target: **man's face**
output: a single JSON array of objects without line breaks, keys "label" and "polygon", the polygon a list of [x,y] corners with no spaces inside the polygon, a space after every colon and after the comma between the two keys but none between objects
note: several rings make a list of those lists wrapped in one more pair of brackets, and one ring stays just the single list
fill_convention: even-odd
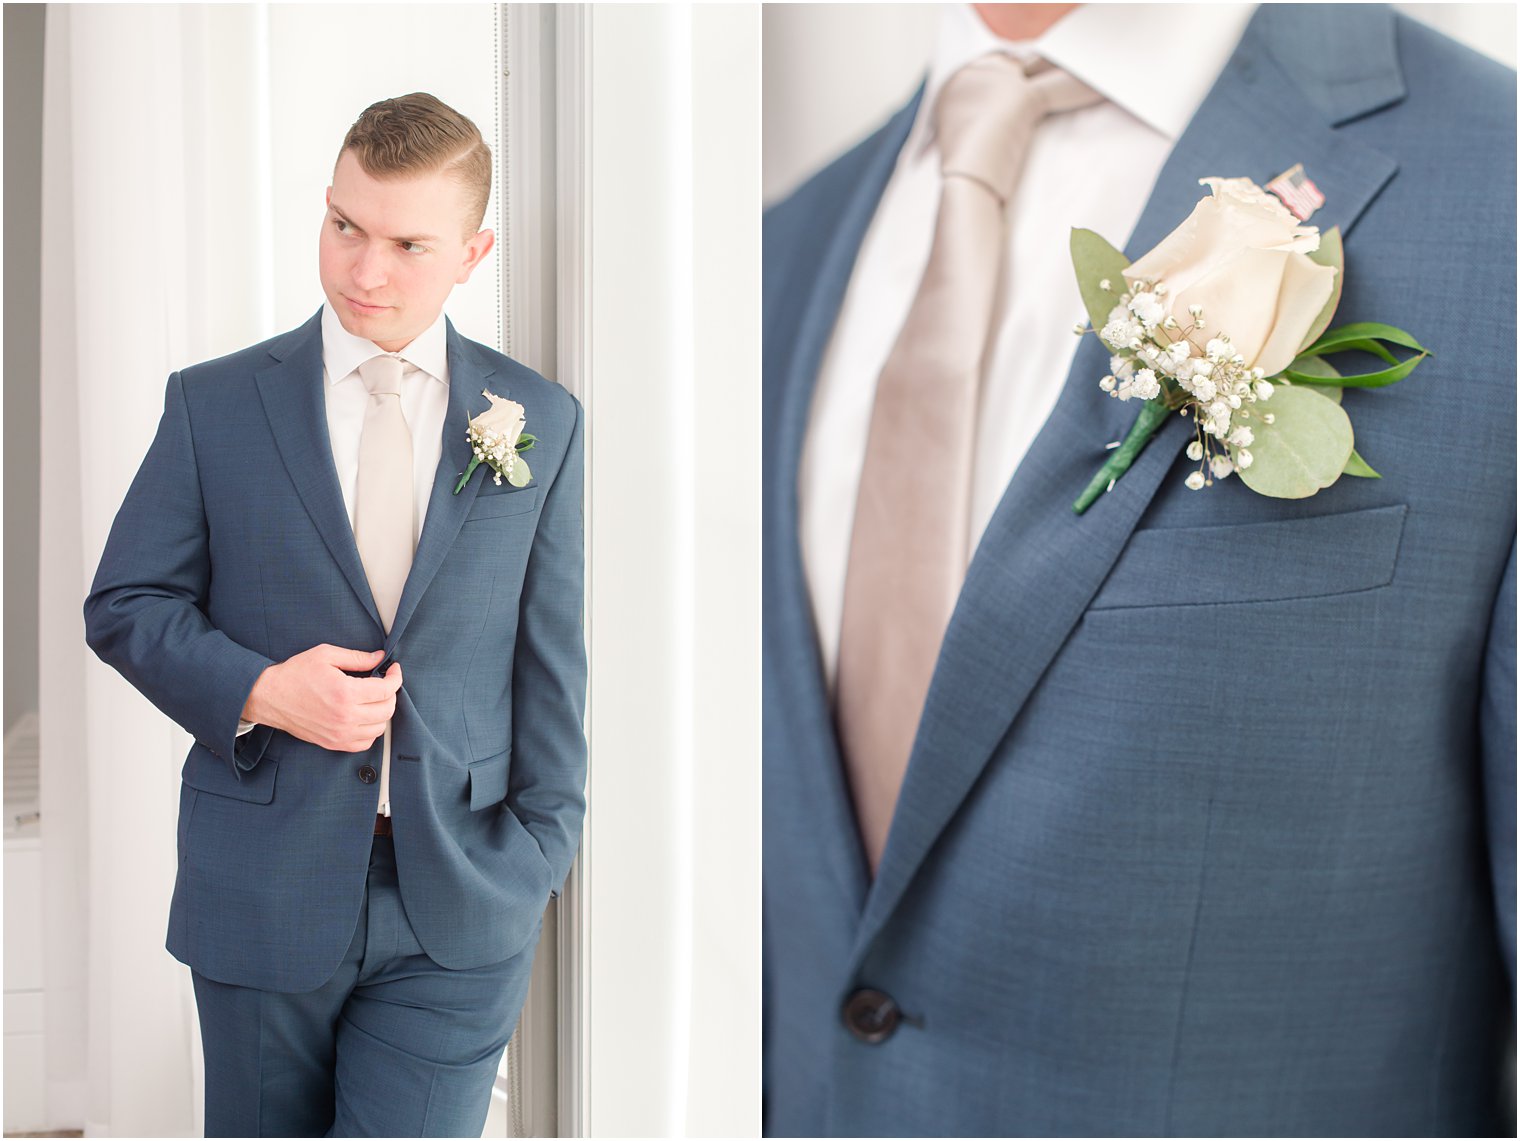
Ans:
[{"label": "man's face", "polygon": [[386,352],[397,352],[433,323],[455,283],[464,283],[495,242],[491,230],[482,230],[465,240],[465,189],[440,171],[381,182],[365,172],[351,150],[342,152],[326,197],[327,205],[319,245],[320,279],[327,299],[346,331],[370,340]]}]

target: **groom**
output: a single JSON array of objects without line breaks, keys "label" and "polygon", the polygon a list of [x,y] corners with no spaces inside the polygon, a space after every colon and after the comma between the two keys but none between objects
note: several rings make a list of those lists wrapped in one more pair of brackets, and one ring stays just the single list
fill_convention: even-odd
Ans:
[{"label": "groom", "polygon": [[[768,211],[764,227],[765,402],[774,450],[764,468],[765,1131],[771,1135],[1512,1135],[1515,926],[1515,74],[1384,5],[1276,5],[947,7],[926,85],[880,129]],[[1345,477],[1308,499],[1266,499],[1232,478],[1191,489],[1187,421],[1172,415],[1125,475],[1079,517],[1071,506],[1138,411],[1099,389],[1110,356],[1089,333],[1067,250],[1072,227],[1092,227],[1136,260],[1190,215],[1208,175],[1267,183],[1298,163],[1325,198],[1310,224],[1344,234],[1346,275],[1335,324],[1379,320],[1410,331],[1436,354],[1403,384],[1343,394],[1358,451],[1383,477]],[[955,580],[921,606],[897,584],[960,559]],[[934,639],[882,653],[879,638],[934,609]],[[964,399],[971,374],[971,439],[941,447]],[[997,100],[1025,85],[1050,94],[1014,113]],[[994,223],[977,229],[952,207],[970,202]]]},{"label": "groom", "polygon": [[[544,908],[569,872],[583,818],[582,419],[576,399],[523,365],[456,333],[441,307],[492,249],[493,232],[480,229],[490,191],[491,153],[470,120],[424,93],[373,104],[350,128],[337,157],[318,246],[325,306],[296,330],[170,376],[159,430],[113,524],[84,612],[89,646],[195,738],[183,770],[168,950],[192,968],[205,1052],[207,1135],[478,1136],[484,1124],[495,1072],[524,998]],[[474,458],[468,422],[490,409],[527,433],[510,479],[483,462],[458,486]]]}]

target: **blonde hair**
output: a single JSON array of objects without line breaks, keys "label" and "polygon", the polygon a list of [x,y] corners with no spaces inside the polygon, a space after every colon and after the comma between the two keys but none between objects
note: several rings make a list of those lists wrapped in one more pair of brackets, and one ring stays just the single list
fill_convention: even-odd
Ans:
[{"label": "blonde hair", "polygon": [[473,122],[430,94],[418,92],[376,102],[364,110],[348,131],[338,155],[351,149],[363,170],[378,179],[442,171],[466,190],[466,239],[481,228],[490,194],[492,171],[491,152]]}]

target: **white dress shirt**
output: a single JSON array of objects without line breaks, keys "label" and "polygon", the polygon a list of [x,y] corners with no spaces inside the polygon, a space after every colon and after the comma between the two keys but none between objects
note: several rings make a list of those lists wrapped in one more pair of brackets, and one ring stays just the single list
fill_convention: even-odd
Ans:
[{"label": "white dress shirt", "polygon": [[1019,184],[1009,202],[1004,279],[982,378],[972,479],[970,537],[974,551],[1020,461],[1052,410],[1079,343],[1072,326],[1087,319],[1068,254],[1071,227],[1090,228],[1123,249],[1169,152],[1229,59],[1256,5],[1082,5],[1035,39],[1015,42],[997,38],[968,4],[944,6],[922,101],[863,241],[818,375],[799,472],[800,538],[804,567],[828,686],[833,686],[853,515],[877,380],[927,264],[941,189],[932,108],[946,80],[965,63],[989,51],[1003,51],[1023,61],[1042,56],[1103,93],[1105,102],[1044,119],[1033,137]]},{"label": "white dress shirt", "polygon": [[[445,318],[441,311],[433,323],[396,354],[404,361],[400,398],[404,418],[411,431],[414,486],[414,544],[420,537],[442,448],[442,432],[447,409],[448,377]],[[324,391],[328,432],[334,464],[351,528],[354,524],[360,438],[370,393],[357,371],[360,364],[385,352],[372,342],[347,332],[329,304],[324,303],[321,320]],[[238,736],[252,729],[255,723],[239,719]],[[389,802],[380,804],[379,811],[389,816]]]}]

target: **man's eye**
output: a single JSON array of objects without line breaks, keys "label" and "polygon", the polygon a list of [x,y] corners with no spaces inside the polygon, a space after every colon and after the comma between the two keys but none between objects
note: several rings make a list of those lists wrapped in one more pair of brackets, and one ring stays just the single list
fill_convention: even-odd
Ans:
[{"label": "man's eye", "polygon": [[400,245],[406,252],[415,254],[425,252],[427,248],[415,242],[401,242]]},{"label": "man's eye", "polygon": [[338,219],[334,219],[333,224],[340,234],[347,232],[342,228],[348,225],[345,220],[340,218]]}]

